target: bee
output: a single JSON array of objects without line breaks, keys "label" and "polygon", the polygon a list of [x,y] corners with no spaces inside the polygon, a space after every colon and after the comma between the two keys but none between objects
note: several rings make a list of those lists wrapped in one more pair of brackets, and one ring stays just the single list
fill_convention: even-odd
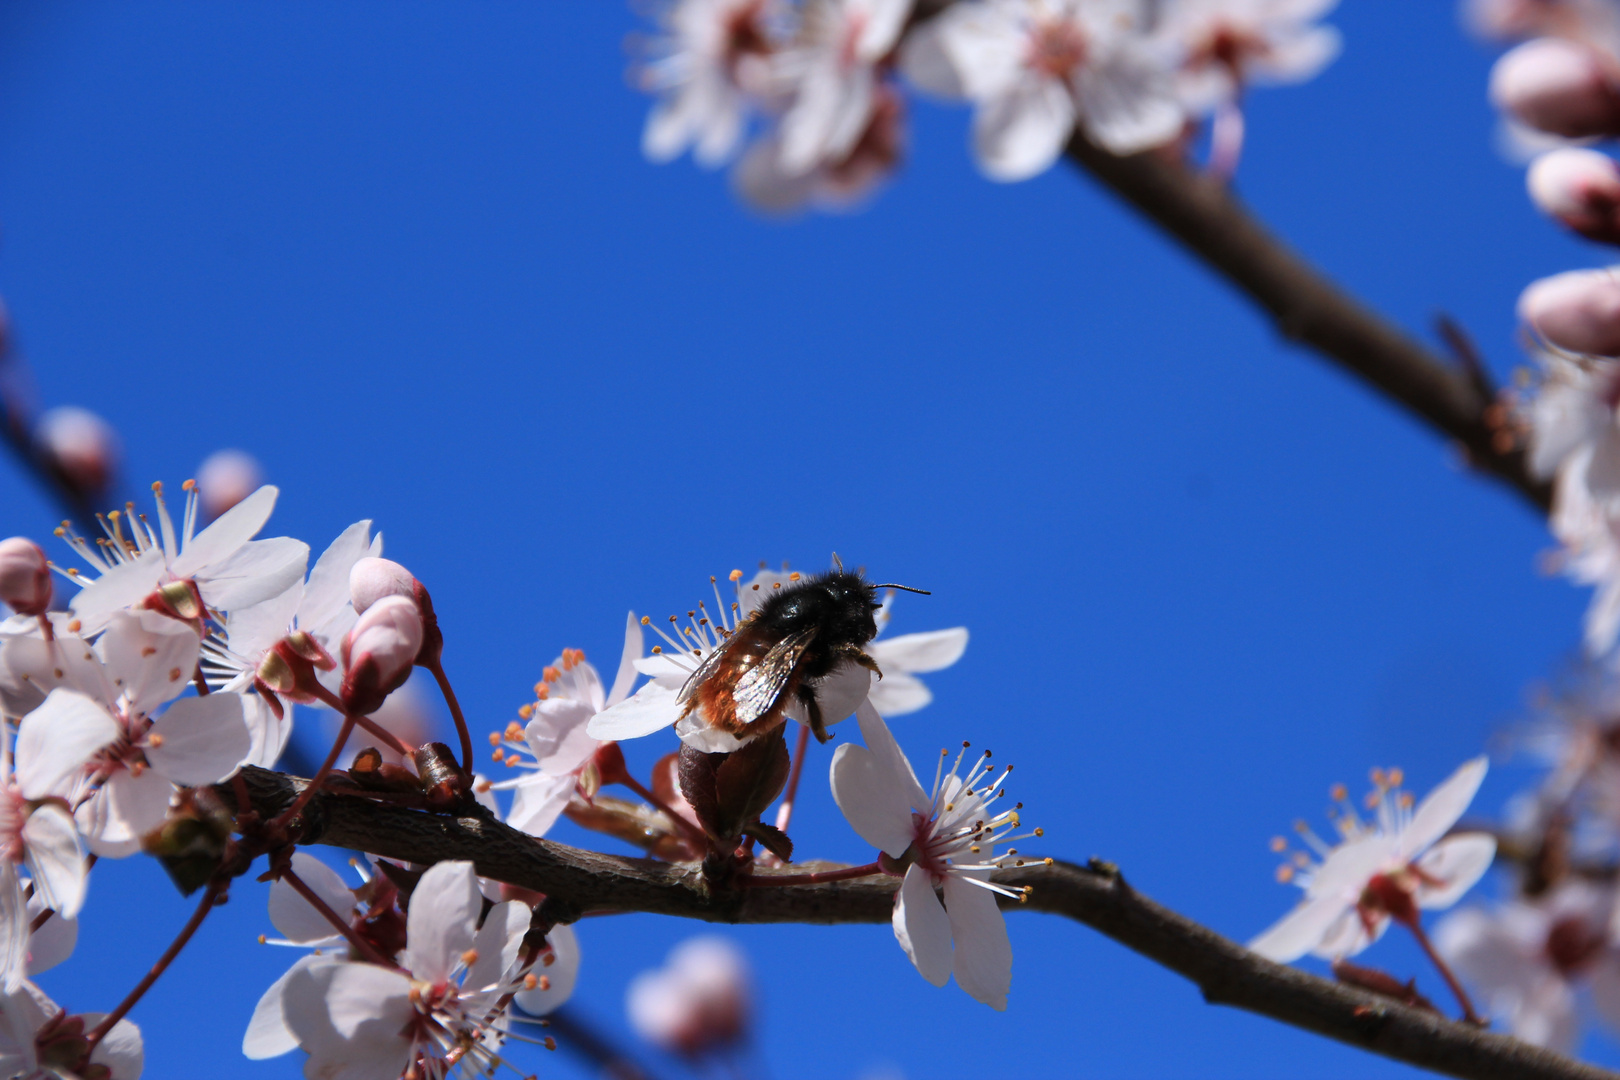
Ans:
[{"label": "bee", "polygon": [[787,709],[796,701],[804,707],[810,729],[822,743],[830,739],[817,696],[817,683],[844,662],[852,662],[883,676],[863,647],[878,634],[874,614],[883,605],[876,599],[879,588],[898,588],[927,595],[927,591],[899,585],[867,583],[861,572],[846,572],[835,555],[836,568],[772,592],[760,607],[706,657],[687,679],[677,698],[684,717],[699,709],[709,725],[743,738],[768,732],[783,721]]}]

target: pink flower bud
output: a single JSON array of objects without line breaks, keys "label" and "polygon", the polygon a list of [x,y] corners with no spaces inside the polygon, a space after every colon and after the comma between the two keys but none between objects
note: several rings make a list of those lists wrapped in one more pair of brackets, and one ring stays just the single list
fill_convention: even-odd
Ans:
[{"label": "pink flower bud", "polygon": [[1533,330],[1554,346],[1574,352],[1605,356],[1620,356],[1620,276],[1609,270],[1564,272],[1533,283],[1522,293],[1518,305],[1519,315]]},{"label": "pink flower bud", "polygon": [[1532,199],[1539,208],[1571,229],[1591,239],[1611,243],[1620,243],[1620,163],[1596,151],[1579,148],[1563,148],[1546,153],[1535,160],[1527,174],[1527,186]]},{"label": "pink flower bud", "polygon": [[1521,44],[1498,59],[1490,77],[1490,99],[1497,106],[1533,128],[1568,138],[1620,134],[1620,94],[1608,61],[1594,49],[1565,39],[1541,38]]},{"label": "pink flower bud", "polygon": [[627,996],[627,1010],[632,1027],[645,1039],[694,1059],[721,1049],[741,1039],[747,1030],[751,1008],[750,979],[746,961],[734,945],[719,936],[703,936],[685,941],[671,953],[666,967],[642,973],[631,983]]},{"label": "pink flower bud", "polygon": [[407,680],[422,646],[424,630],[422,618],[414,602],[407,597],[387,596],[379,599],[368,607],[344,641],[342,649],[345,672],[339,695],[349,713],[369,714],[380,707],[388,695]]},{"label": "pink flower bud", "polygon": [[415,578],[401,564],[378,557],[365,557],[355,563],[350,574],[351,603],[358,614],[363,614],[381,598],[393,596],[414,599],[419,586]]},{"label": "pink flower bud", "polygon": [[26,538],[13,537],[0,542],[0,599],[17,613],[32,616],[42,615],[48,608],[52,595],[52,582],[45,554],[39,546]]},{"label": "pink flower bud", "polygon": [[76,493],[86,496],[97,496],[105,492],[116,469],[119,455],[118,439],[110,425],[93,413],[72,405],[50,409],[40,417],[34,429],[35,445],[46,464]]},{"label": "pink flower bud", "polygon": [[262,483],[262,471],[256,459],[241,450],[228,449],[215,452],[204,461],[197,472],[197,484],[204,514],[210,519],[217,518],[258,489]]}]

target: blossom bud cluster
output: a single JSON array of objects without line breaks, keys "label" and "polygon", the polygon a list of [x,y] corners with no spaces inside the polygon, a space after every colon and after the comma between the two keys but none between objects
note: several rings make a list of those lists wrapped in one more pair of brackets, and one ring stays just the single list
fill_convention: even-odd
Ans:
[{"label": "blossom bud cluster", "polygon": [[1334,0],[1279,5],[1265,0],[1167,0],[1150,26],[1139,5],[1115,0],[963,0],[936,11],[907,0],[669,0],[661,14],[662,32],[638,72],[640,84],[660,98],[646,124],[642,149],[654,161],[670,160],[689,149],[701,164],[713,167],[733,158],[750,132],[759,129],[734,169],[735,186],[746,199],[768,210],[786,210],[810,203],[839,207],[860,199],[899,166],[907,142],[905,90],[974,104],[972,154],[986,176],[1003,181],[1026,180],[1053,165],[1076,130],[1111,153],[1128,154],[1184,141],[1202,116],[1216,117],[1211,163],[1224,172],[1235,166],[1243,126],[1237,103],[1251,84],[1301,82],[1319,73],[1339,52],[1338,34],[1315,21],[1334,6]]}]

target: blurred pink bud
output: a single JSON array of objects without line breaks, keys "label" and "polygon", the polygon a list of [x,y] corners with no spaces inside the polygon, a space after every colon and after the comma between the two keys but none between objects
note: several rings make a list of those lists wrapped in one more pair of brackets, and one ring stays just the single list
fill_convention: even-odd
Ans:
[{"label": "blurred pink bud", "polygon": [[1493,104],[1533,128],[1567,138],[1577,138],[1620,134],[1620,94],[1604,57],[1590,47],[1558,38],[1540,38],[1521,44],[1500,57],[1491,72],[1490,97]]},{"label": "blurred pink bud", "polygon": [[254,457],[240,450],[226,449],[211,454],[201,465],[196,476],[201,502],[205,514],[210,520],[217,517],[233,507],[262,486],[262,470]]},{"label": "blurred pink bud", "polygon": [[409,597],[385,596],[370,605],[344,640],[342,650],[345,672],[339,694],[348,712],[362,715],[375,712],[389,695],[407,680],[423,643],[423,620],[415,604]]},{"label": "blurred pink bud", "polygon": [[45,554],[39,546],[27,538],[13,537],[0,542],[0,599],[17,613],[32,616],[42,615],[48,609],[52,596],[52,581]]},{"label": "blurred pink bud", "polygon": [[35,444],[46,463],[60,479],[80,495],[94,497],[106,492],[117,466],[119,454],[118,440],[113,428],[98,416],[84,409],[72,406],[61,406],[47,411],[37,421],[34,431]]},{"label": "blurred pink bud", "polygon": [[632,1026],[642,1037],[665,1048],[692,1057],[700,1056],[740,1040],[745,1032],[751,1011],[749,974],[745,957],[725,937],[703,936],[687,940],[671,952],[665,968],[644,972],[633,980],[627,992],[627,1010]]},{"label": "blurred pink bud", "polygon": [[400,564],[380,557],[366,557],[357,561],[351,569],[349,582],[352,605],[358,614],[363,614],[374,604],[384,597],[404,597],[413,600],[419,585],[413,575]]},{"label": "blurred pink bud", "polygon": [[1566,272],[1534,282],[1522,293],[1518,305],[1519,317],[1551,345],[1573,352],[1605,356],[1620,355],[1620,278],[1610,269]]},{"label": "blurred pink bud", "polygon": [[1571,229],[1591,239],[1611,243],[1620,243],[1620,163],[1596,151],[1579,148],[1563,148],[1541,155],[1531,166],[1527,174],[1527,187],[1532,198],[1539,208]]}]

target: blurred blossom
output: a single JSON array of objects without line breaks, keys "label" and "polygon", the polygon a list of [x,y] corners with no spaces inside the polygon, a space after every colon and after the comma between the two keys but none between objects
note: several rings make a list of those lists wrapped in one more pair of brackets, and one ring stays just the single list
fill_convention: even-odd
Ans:
[{"label": "blurred blossom", "polygon": [[92,499],[100,497],[108,491],[119,465],[121,449],[117,434],[109,424],[96,414],[75,406],[60,406],[49,410],[38,418],[33,433],[35,446],[47,466],[79,496]]},{"label": "blurred blossom", "polygon": [[1567,138],[1620,135],[1620,97],[1615,58],[1585,44],[1562,39],[1540,38],[1521,44],[1499,58],[1491,73],[1489,93],[1493,104],[1533,128]]},{"label": "blurred blossom", "polygon": [[1620,950],[1615,943],[1616,894],[1612,886],[1572,880],[1538,901],[1512,901],[1489,911],[1472,907],[1449,915],[1435,928],[1435,947],[1460,976],[1477,989],[1492,1014],[1520,1039],[1569,1054],[1575,1051],[1580,1035],[1576,991],[1581,985],[1589,989],[1593,1005],[1610,1030],[1620,1031]]},{"label": "blurred blossom", "polygon": [[751,110],[750,95],[765,92],[770,81],[768,58],[774,50],[772,24],[781,18],[782,7],[772,0],[671,0],[661,13],[662,35],[651,44],[652,58],[638,72],[642,88],[661,97],[646,121],[643,137],[643,153],[654,162],[669,161],[691,148],[698,163],[712,167],[729,159],[741,139]]},{"label": "blurred blossom", "polygon": [[101,1021],[99,1013],[71,1016],[30,981],[14,991],[0,995],[0,1074],[25,1080],[81,1076],[112,1080],[139,1080],[144,1066],[144,1049],[139,1028],[126,1018],[118,1021],[85,1060],[83,1033]]},{"label": "blurred blossom", "polygon": [[857,209],[898,167],[904,156],[906,139],[904,98],[890,85],[876,86],[867,124],[845,156],[819,162],[805,172],[793,173],[782,166],[782,141],[779,133],[768,134],[755,142],[739,162],[732,176],[738,193],[752,206],[767,213],[788,214],[810,206],[837,211]]},{"label": "blurred blossom", "polygon": [[901,66],[908,79],[924,91],[949,99],[965,99],[974,102],[973,147],[980,167],[992,180],[1017,181],[1042,173],[1058,159],[1077,121],[1088,138],[1115,154],[1129,154],[1165,144],[1179,136],[1185,120],[1164,58],[1136,26],[1136,6],[1116,0],[987,0],[957,3],[911,32],[902,47]]},{"label": "blurred blossom", "polygon": [[1584,148],[1568,147],[1546,153],[1533,162],[1527,174],[1527,187],[1533,202],[1544,212],[1572,230],[1592,240],[1620,244],[1620,163],[1604,154]]},{"label": "blurred blossom", "polygon": [[0,542],[0,601],[20,615],[38,616],[48,610],[53,595],[52,576],[43,550],[34,542],[23,537],[12,537]]},{"label": "blurred blossom", "polygon": [[714,934],[688,939],[671,951],[664,967],[637,974],[628,988],[626,1005],[630,1023],[642,1038],[691,1059],[734,1048],[746,1038],[752,1010],[750,971],[744,954],[730,941]]},{"label": "blurred blossom", "polygon": [[[1349,802],[1342,784],[1333,793],[1339,809],[1333,821],[1341,838],[1330,847],[1301,822],[1296,830],[1311,853],[1298,852],[1279,869],[1279,881],[1296,883],[1306,896],[1294,910],[1248,944],[1252,950],[1276,962],[1288,963],[1308,953],[1330,960],[1355,955],[1380,938],[1393,918],[1417,930],[1419,909],[1443,909],[1457,902],[1490,867],[1497,846],[1494,837],[1480,833],[1447,834],[1471,802],[1488,769],[1484,756],[1468,761],[1413,809],[1411,797],[1399,787],[1403,778],[1399,770],[1373,770],[1374,793],[1368,798],[1374,817],[1365,821]],[[1275,838],[1272,850],[1286,852],[1286,840]]]},{"label": "blurred blossom", "polygon": [[204,515],[211,520],[233,507],[262,485],[262,469],[255,458],[241,450],[223,449],[209,456],[199,468],[196,477]]},{"label": "blurred blossom", "polygon": [[1173,0],[1165,4],[1154,33],[1180,58],[1176,76],[1176,91],[1187,108],[1202,113],[1238,99],[1248,85],[1299,83],[1315,77],[1338,55],[1342,43],[1337,29],[1316,23],[1337,5],[1337,0]]},{"label": "blurred blossom", "polygon": [[1489,39],[1512,40],[1544,36],[1558,36],[1604,43],[1611,46],[1620,38],[1620,10],[1612,0],[1464,0],[1461,4],[1464,22],[1474,33]]},{"label": "blurred blossom", "polygon": [[1535,333],[1557,348],[1571,352],[1605,356],[1620,355],[1620,275],[1608,268],[1599,270],[1567,271],[1532,283],[1521,295],[1518,306],[1519,316]]}]

